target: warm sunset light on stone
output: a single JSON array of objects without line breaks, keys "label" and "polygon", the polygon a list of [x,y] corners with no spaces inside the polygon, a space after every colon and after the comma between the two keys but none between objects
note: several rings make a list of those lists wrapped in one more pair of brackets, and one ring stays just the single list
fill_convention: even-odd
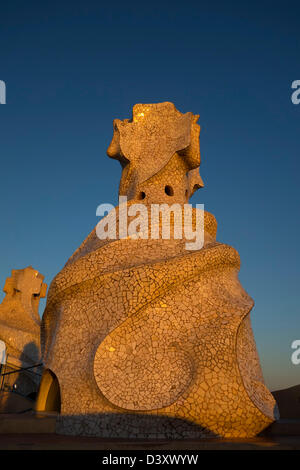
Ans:
[{"label": "warm sunset light on stone", "polygon": [[[241,286],[238,277],[240,258],[235,249],[216,240],[217,221],[211,213],[204,212],[204,241],[200,250],[186,249],[186,238],[137,238],[99,239],[95,228],[51,283],[42,322],[42,349],[45,368],[37,404],[38,411],[60,410],[56,430],[62,434],[139,438],[254,437],[276,418],[276,402],[264,383],[249,316],[254,302]],[[183,211],[191,195],[204,185],[199,173],[200,159],[198,114],[179,112],[171,102],[154,104],[139,104],[134,106],[132,120],[114,120],[114,134],[107,152],[109,157],[119,160],[123,170],[118,194],[129,199],[129,208],[135,203],[142,203],[148,208],[154,204],[179,204]],[[116,212],[117,233],[119,230],[121,205]],[[193,226],[199,209],[192,208]],[[177,224],[174,216],[171,220],[172,228]],[[155,223],[150,219],[150,229]]]}]

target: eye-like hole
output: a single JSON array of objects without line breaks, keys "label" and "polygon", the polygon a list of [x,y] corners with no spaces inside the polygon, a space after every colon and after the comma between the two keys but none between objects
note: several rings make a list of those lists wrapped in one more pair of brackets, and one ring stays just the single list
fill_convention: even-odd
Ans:
[{"label": "eye-like hole", "polygon": [[138,196],[138,200],[142,200],[145,199],[146,195],[145,192],[141,191],[143,192],[140,192]]},{"label": "eye-like hole", "polygon": [[174,191],[172,187],[170,185],[166,185],[165,188],[165,192],[168,196],[172,196],[174,195]]},{"label": "eye-like hole", "polygon": [[188,190],[186,190],[185,193],[185,198],[188,199]]}]

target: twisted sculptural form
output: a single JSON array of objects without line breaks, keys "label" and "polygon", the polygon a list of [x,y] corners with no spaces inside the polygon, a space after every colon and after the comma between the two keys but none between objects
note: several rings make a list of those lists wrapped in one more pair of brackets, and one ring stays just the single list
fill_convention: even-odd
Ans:
[{"label": "twisted sculptural form", "polygon": [[[276,418],[276,403],[264,383],[249,317],[253,302],[238,280],[240,262],[238,253],[231,247],[216,241],[216,221],[213,215],[205,211],[201,228],[204,232],[203,246],[196,250],[186,249],[186,238],[123,238],[100,240],[95,228],[51,283],[42,324],[42,339],[45,368],[38,403],[40,411],[46,408],[54,381],[60,392],[61,410],[57,423],[58,433],[135,438],[247,437],[256,435]],[[132,120],[115,120],[113,138],[107,152],[109,157],[119,160],[123,170],[118,194],[128,197],[128,206],[138,202],[148,207],[154,204],[187,204],[191,195],[204,184],[199,173],[200,160],[198,115],[180,113],[171,102],[155,104],[139,104],[134,106]],[[116,214],[117,232],[120,212],[120,206]],[[193,228],[198,209],[193,209]],[[174,217],[170,219],[174,227],[177,223]],[[161,219],[157,230],[161,234]]]},{"label": "twisted sculptural form", "polygon": [[[40,331],[40,326],[41,322],[38,310],[40,299],[46,296],[47,285],[43,282],[44,276],[30,266],[24,269],[12,270],[11,276],[7,278],[3,289],[6,295],[3,301],[0,305],[0,339],[6,344],[7,360],[5,371],[11,374],[14,370],[16,371],[21,369],[35,366],[41,362]],[[31,372],[42,372],[34,367],[24,374],[16,372],[12,375],[3,376],[3,388],[7,385],[14,385],[15,391],[23,395],[28,395],[37,391],[39,383],[39,375]]]}]

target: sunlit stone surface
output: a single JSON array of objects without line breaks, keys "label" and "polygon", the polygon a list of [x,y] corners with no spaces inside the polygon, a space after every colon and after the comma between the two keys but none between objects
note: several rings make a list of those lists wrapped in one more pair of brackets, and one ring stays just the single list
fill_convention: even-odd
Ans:
[{"label": "sunlit stone surface", "polygon": [[[32,366],[41,362],[40,336],[40,317],[38,311],[40,299],[46,296],[47,285],[43,282],[44,276],[30,266],[24,269],[16,270],[12,271],[11,277],[7,278],[3,291],[7,294],[0,306],[0,339],[5,342],[7,354],[7,365],[5,369],[6,372]],[[18,372],[4,378],[4,383],[10,386],[14,386],[17,392],[27,395],[37,391],[39,376],[31,373],[19,375]]]},{"label": "sunlit stone surface", "polygon": [[[204,212],[204,246],[197,250],[186,250],[186,239],[137,239],[99,240],[94,229],[51,283],[42,324],[43,351],[46,369],[38,402],[38,409],[52,409],[46,405],[55,399],[53,390],[60,390],[61,412],[57,426],[58,433],[111,437],[170,438],[219,436],[230,437],[255,436],[275,419],[276,403],[264,384],[249,317],[253,302],[237,280],[240,262],[238,253],[231,247],[216,241],[216,220],[212,214]],[[107,155],[120,161],[123,169],[119,193],[129,199],[129,205],[140,201],[148,207],[154,203],[185,204],[193,193],[203,185],[199,172],[200,158],[198,117],[191,113],[181,114],[172,103],[135,105],[132,120],[115,120],[113,137]],[[121,214],[117,210],[117,224]],[[193,209],[194,220],[197,209]]]}]

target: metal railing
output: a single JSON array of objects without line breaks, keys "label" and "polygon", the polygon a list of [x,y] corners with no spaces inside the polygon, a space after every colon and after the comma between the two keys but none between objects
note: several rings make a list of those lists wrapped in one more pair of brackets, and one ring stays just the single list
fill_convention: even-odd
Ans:
[{"label": "metal railing", "polygon": [[[19,367],[12,364],[9,364],[8,360],[8,356],[7,356],[5,365],[1,364],[0,365],[0,392],[4,390],[6,385],[5,380],[6,377],[13,374],[18,374],[24,371],[28,372],[36,376],[42,377],[41,376],[41,374],[32,370],[33,369],[43,366],[43,363],[41,363],[26,367]],[[14,369],[7,372],[6,373],[7,367]],[[11,388],[13,387],[9,387],[7,388]]]}]

